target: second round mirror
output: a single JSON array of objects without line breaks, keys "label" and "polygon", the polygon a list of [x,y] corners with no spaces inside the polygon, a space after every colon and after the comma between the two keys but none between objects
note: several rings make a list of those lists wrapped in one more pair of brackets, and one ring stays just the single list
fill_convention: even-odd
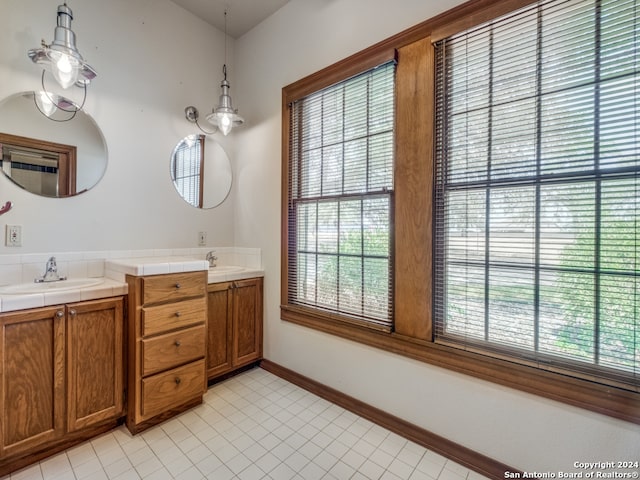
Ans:
[{"label": "second round mirror", "polygon": [[229,159],[223,148],[213,139],[204,135],[193,134],[182,139],[176,146],[171,154],[170,170],[171,178],[177,191],[186,202],[198,208],[212,208],[221,204],[229,194],[232,182],[232,173]]}]

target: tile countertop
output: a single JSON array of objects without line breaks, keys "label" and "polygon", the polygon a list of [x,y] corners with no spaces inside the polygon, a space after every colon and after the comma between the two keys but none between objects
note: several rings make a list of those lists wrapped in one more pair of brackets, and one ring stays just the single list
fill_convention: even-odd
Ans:
[{"label": "tile countertop", "polygon": [[[222,282],[239,280],[258,277],[264,277],[264,270],[258,268],[248,267],[234,267],[233,271],[225,271],[223,266],[209,268],[208,279],[208,284]],[[220,268],[220,270],[216,270],[216,268]]]},{"label": "tile countertop", "polygon": [[216,283],[264,276],[264,270],[259,268],[228,265],[221,265],[210,268],[208,261],[195,259],[191,257],[183,257],[174,256],[170,257],[156,257],[124,258],[105,261],[105,274],[111,278],[124,282],[126,274],[139,276],[198,271],[208,271],[208,283]]},{"label": "tile countertop", "polygon": [[5,312],[63,304],[105,298],[128,294],[128,284],[104,277],[99,284],[87,287],[65,290],[41,293],[17,294],[6,294],[0,295],[0,312]]},{"label": "tile countertop", "polygon": [[127,274],[139,276],[198,271],[208,271],[208,283],[224,282],[264,276],[264,270],[252,267],[232,266],[222,266],[210,268],[207,261],[186,257],[170,257],[150,257],[113,259],[105,261],[105,275],[97,285],[86,287],[52,292],[21,294],[0,294],[0,312],[5,312],[63,304],[128,294],[128,288],[125,278]]},{"label": "tile countertop", "polygon": [[168,257],[150,257],[128,258],[110,259],[105,261],[105,276],[124,282],[127,274],[137,276],[188,272],[197,271],[207,271],[209,266],[208,261],[196,259],[189,257],[172,256]]}]

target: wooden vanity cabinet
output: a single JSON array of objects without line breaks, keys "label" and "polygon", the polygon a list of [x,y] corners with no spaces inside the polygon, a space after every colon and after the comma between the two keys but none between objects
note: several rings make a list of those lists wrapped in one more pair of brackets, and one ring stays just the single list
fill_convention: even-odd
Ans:
[{"label": "wooden vanity cabinet", "polygon": [[124,413],[123,402],[123,325],[124,297],[111,298],[0,314],[1,335],[0,390],[0,475],[13,471],[57,451],[84,440],[115,426]]},{"label": "wooden vanity cabinet", "polygon": [[206,289],[207,271],[197,271],[184,273],[143,276],[127,276],[129,292],[128,347],[128,378],[127,427],[134,434],[201,402],[206,388],[205,358],[206,352]]},{"label": "wooden vanity cabinet", "polygon": [[207,376],[210,381],[261,359],[263,354],[263,278],[254,278],[229,282],[213,283],[208,285],[208,301]]}]

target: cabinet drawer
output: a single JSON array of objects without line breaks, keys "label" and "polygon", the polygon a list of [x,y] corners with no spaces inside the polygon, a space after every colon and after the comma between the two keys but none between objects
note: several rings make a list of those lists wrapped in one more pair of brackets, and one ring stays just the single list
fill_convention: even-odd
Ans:
[{"label": "cabinet drawer", "polygon": [[180,330],[151,338],[142,340],[142,349],[143,353],[142,372],[144,376],[183,364],[204,357],[205,353],[205,339],[206,341],[205,325],[201,325],[196,327]]},{"label": "cabinet drawer", "polygon": [[191,325],[204,322],[206,317],[206,297],[149,307],[142,308],[142,335],[147,336],[165,332]]},{"label": "cabinet drawer", "polygon": [[206,292],[207,280],[206,276],[207,272],[201,271],[193,272],[152,276],[142,278],[143,302],[145,305],[155,303],[173,301],[191,297],[204,296]]},{"label": "cabinet drawer", "polygon": [[183,404],[202,395],[205,390],[205,363],[203,359],[178,368],[142,379],[142,405],[141,412],[144,417],[152,417],[169,409]]}]

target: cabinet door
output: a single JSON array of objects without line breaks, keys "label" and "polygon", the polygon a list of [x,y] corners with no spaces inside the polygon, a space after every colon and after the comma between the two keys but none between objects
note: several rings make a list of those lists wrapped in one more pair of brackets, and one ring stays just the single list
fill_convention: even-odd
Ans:
[{"label": "cabinet door", "polygon": [[30,310],[26,312],[1,314],[0,321],[2,326],[0,344],[1,351],[0,406],[1,423],[0,436],[0,456],[4,457],[24,452],[46,442],[59,438],[64,434],[64,338],[65,334],[64,309],[54,307]]},{"label": "cabinet door", "polygon": [[231,292],[230,288],[232,284],[224,281],[224,283],[209,284],[207,306],[208,310],[207,347],[207,376],[209,379],[221,375],[230,371],[232,367],[231,348],[230,340],[232,332],[231,325],[231,311],[232,307]]},{"label": "cabinet door", "polygon": [[232,351],[234,367],[242,366],[260,359],[262,355],[262,345],[263,309],[262,304],[263,278],[258,278],[235,281],[233,287],[233,304],[232,313],[233,337]]},{"label": "cabinet door", "polygon": [[68,425],[69,432],[120,417],[123,411],[123,298],[118,298],[85,302],[67,305],[67,369],[68,373],[67,390]]}]

